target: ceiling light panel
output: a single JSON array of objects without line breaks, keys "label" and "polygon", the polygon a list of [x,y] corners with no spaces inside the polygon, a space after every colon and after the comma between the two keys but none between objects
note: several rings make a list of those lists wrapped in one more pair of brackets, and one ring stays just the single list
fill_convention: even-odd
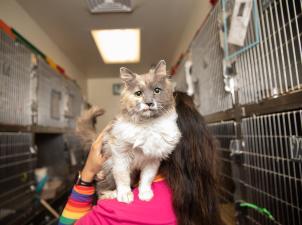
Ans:
[{"label": "ceiling light panel", "polygon": [[131,63],[138,63],[140,60],[140,29],[113,29],[109,30],[92,30],[91,32],[94,40],[101,55],[103,59],[104,63],[110,64]]}]

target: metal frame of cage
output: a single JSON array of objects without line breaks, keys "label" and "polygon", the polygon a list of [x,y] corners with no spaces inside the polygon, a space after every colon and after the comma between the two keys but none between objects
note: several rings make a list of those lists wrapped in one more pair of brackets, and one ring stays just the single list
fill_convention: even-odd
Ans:
[{"label": "metal frame of cage", "polygon": [[16,41],[12,40],[5,32],[0,29],[0,80],[1,78],[0,87],[0,123],[5,124],[31,125],[32,120],[31,115],[31,100],[30,91],[31,86],[30,79],[32,67],[31,58],[31,52],[24,46]]},{"label": "metal frame of cage", "polygon": [[235,125],[235,121],[222,121],[224,122],[211,123],[207,125],[213,136],[214,136],[218,143],[217,142],[218,147],[217,147],[220,165],[219,166],[219,175],[221,179],[220,194],[219,196],[222,202],[227,203],[233,203],[234,201],[233,197],[234,193],[234,188],[235,188],[233,179],[232,166],[232,160],[230,156],[230,150],[229,148],[231,140],[236,139]]},{"label": "metal frame of cage", "polygon": [[76,122],[77,117],[79,117],[82,111],[83,98],[82,97],[80,88],[75,82],[71,80],[67,80],[65,83],[64,103],[64,114],[66,125],[69,128],[75,128]]},{"label": "metal frame of cage", "polygon": [[[224,102],[223,86],[222,53],[213,50],[219,47],[219,33],[217,17],[221,6],[218,3],[193,41],[191,49],[193,60],[193,74],[199,77],[199,82],[204,81],[205,89],[200,84],[201,106],[199,110],[205,117],[210,129],[223,148],[218,147],[219,153],[224,149],[227,155],[219,158],[223,167],[226,161],[232,169],[229,175],[221,173],[223,189],[228,190],[223,177],[227,177],[234,182],[235,190],[229,200],[234,200],[237,218],[237,224],[285,225],[290,224],[297,225],[302,223],[302,206],[300,200],[302,196],[302,87],[302,52],[301,48],[302,34],[302,0],[273,0],[263,1],[257,0],[257,6],[260,24],[260,44],[240,54],[237,59],[236,66],[238,88],[234,94],[233,104],[228,107],[218,107],[220,102]],[[206,70],[202,68],[205,64],[204,55],[211,55],[211,63],[217,66],[216,70]],[[255,37],[254,31],[250,25],[247,35],[247,42],[251,42]],[[243,207],[244,203],[250,203],[259,206],[261,210]],[[234,123],[235,134],[229,130],[230,123]],[[230,133],[234,134],[231,139],[227,139]],[[266,213],[262,213],[266,210],[271,213],[272,217]],[[223,203],[225,197],[220,195]],[[214,48],[209,50],[208,45]],[[212,88],[217,92],[211,92]],[[222,86],[218,87],[221,81]],[[216,62],[217,58],[221,62]],[[214,82],[216,76],[218,80]]]},{"label": "metal frame of cage", "polygon": [[[241,104],[257,103],[264,99],[270,98],[285,94],[302,88],[302,73],[298,71],[302,71],[302,49],[301,44],[302,40],[302,4],[301,0],[291,0],[287,1],[279,0],[258,2],[258,8],[260,24],[260,44],[253,48],[245,52],[238,57],[237,67],[239,86],[239,100]],[[255,35],[252,26],[250,26],[247,35],[247,40],[253,39]]]},{"label": "metal frame of cage", "polygon": [[[239,104],[253,104],[261,102],[265,100],[288,94],[302,89],[302,47],[302,15],[302,0],[293,0],[287,1],[281,0],[261,1],[257,0],[257,13],[260,25],[260,43],[253,48],[249,49],[238,56],[236,64],[238,87]],[[217,4],[192,42],[190,49],[192,53],[193,67],[193,75],[199,82],[200,110],[203,115],[208,115],[219,112],[222,112],[232,108],[232,100],[231,95],[224,91],[223,74],[223,67],[222,63],[223,53],[220,46],[219,35],[219,16],[221,13],[221,5]],[[254,25],[250,24],[247,34],[247,44],[255,39]]]},{"label": "metal frame of cage", "polygon": [[302,204],[301,200],[302,196],[302,167],[301,163],[302,157],[297,152],[302,150],[302,118],[302,110],[293,110],[295,111],[283,112],[245,118],[242,121],[242,138],[244,142],[243,155],[243,161],[241,166],[244,171],[244,176],[240,177],[240,188],[244,190],[245,196],[242,196],[242,200],[254,203],[269,210],[275,219],[273,220],[267,217],[254,210],[249,209],[245,213],[246,224],[262,224],[266,225],[275,224],[288,224],[297,225],[302,223]]},{"label": "metal frame of cage", "polygon": [[8,221],[10,221],[15,218],[16,213],[24,214],[32,209],[35,195],[31,187],[35,183],[34,174],[34,170],[36,167],[36,163],[37,159],[36,154],[33,148],[33,135],[30,133],[14,133],[4,132],[0,134],[0,188],[1,186],[0,195],[0,222],[4,224]]},{"label": "metal frame of cage", "polygon": [[0,29],[0,120],[0,124],[4,125],[27,126],[37,125],[42,127],[63,128],[74,128],[76,118],[81,114],[83,101],[80,88],[74,81],[65,78],[61,75],[57,74],[56,71],[47,64],[44,59],[33,54],[31,50],[18,41],[10,38],[4,31]]},{"label": "metal frame of cage", "polygon": [[187,59],[187,57],[183,57],[179,65],[178,65],[176,73],[172,76],[172,82],[175,83],[175,90],[184,92],[186,93],[188,88],[187,85],[185,71],[185,63]]},{"label": "metal frame of cage", "polygon": [[207,115],[232,108],[232,99],[231,94],[226,92],[224,88],[223,73],[223,50],[220,46],[220,42],[218,21],[221,11],[220,7],[215,7],[206,20],[203,26],[194,39],[191,45],[190,50],[192,54],[193,70],[192,76],[198,81],[199,97],[199,104],[200,102],[199,110],[203,115]]},{"label": "metal frame of cage", "polygon": [[37,117],[36,122],[38,126],[51,127],[57,127],[62,128],[66,127],[65,119],[64,114],[64,105],[65,83],[65,79],[54,71],[42,58],[38,57],[37,60],[37,65],[35,77],[37,79],[36,106],[36,113]]},{"label": "metal frame of cage", "polygon": [[70,132],[64,134],[64,139],[68,156],[70,163],[71,166],[75,169],[79,170],[83,166],[85,157],[86,157],[87,153],[83,147],[81,141],[78,136],[75,135],[75,133]]}]

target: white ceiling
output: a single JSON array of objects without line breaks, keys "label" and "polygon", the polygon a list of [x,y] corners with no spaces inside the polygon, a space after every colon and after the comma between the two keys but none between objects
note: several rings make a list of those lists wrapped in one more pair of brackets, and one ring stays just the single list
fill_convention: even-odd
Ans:
[{"label": "white ceiling", "polygon": [[[170,66],[171,62],[177,53],[176,50],[183,41],[184,32],[186,32],[192,21],[192,15],[196,15],[197,11],[207,14],[209,7],[208,0],[134,0],[134,10],[132,13],[104,14],[90,14],[85,0],[16,0],[70,59],[87,77],[117,77],[120,65],[108,65],[104,64],[98,52],[89,30],[96,29],[137,28],[141,28],[141,62],[137,64],[126,65],[137,73],[145,72],[148,67],[161,59],[165,59]],[[199,7],[203,5],[205,9]]]}]

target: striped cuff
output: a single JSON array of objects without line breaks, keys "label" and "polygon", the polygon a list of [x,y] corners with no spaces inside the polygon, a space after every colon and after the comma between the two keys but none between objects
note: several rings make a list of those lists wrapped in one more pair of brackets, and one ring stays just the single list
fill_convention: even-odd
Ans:
[{"label": "striped cuff", "polygon": [[92,206],[93,196],[95,192],[95,187],[89,187],[85,186],[75,185],[73,188],[72,192],[64,209],[59,221],[59,225],[66,225],[73,224],[91,210]]}]

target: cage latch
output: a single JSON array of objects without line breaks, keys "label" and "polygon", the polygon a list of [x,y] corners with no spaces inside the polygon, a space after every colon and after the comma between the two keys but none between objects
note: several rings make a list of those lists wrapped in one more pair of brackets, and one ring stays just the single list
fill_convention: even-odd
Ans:
[{"label": "cage latch", "polygon": [[241,165],[242,164],[244,163],[244,159],[243,150],[242,152],[244,145],[244,141],[239,139],[234,139],[236,140],[231,140],[229,150],[230,148],[230,156],[232,160],[236,163]]}]

